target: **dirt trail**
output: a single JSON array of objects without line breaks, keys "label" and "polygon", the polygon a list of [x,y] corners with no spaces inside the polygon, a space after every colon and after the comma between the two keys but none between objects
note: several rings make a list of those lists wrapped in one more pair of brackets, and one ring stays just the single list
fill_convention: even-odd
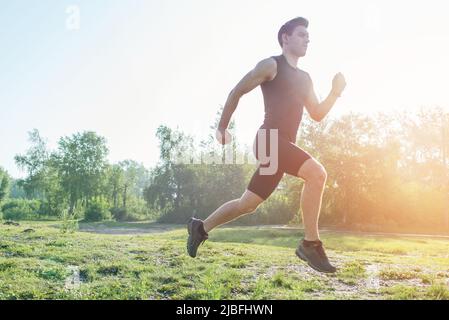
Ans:
[{"label": "dirt trail", "polygon": [[95,227],[87,226],[80,226],[79,231],[86,232],[102,234],[121,235],[131,235],[161,233],[173,230],[180,228],[180,225],[166,225],[160,224],[146,228],[124,227],[109,227],[100,225]]}]

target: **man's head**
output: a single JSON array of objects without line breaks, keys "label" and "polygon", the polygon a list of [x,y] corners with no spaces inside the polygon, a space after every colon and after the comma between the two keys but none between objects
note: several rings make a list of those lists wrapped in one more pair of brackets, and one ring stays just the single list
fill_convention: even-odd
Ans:
[{"label": "man's head", "polygon": [[307,30],[308,26],[308,20],[302,17],[297,17],[285,23],[280,29],[278,33],[278,40],[281,47],[285,50],[289,51],[296,56],[301,57],[305,55],[307,50],[307,46],[309,42],[309,35]]}]

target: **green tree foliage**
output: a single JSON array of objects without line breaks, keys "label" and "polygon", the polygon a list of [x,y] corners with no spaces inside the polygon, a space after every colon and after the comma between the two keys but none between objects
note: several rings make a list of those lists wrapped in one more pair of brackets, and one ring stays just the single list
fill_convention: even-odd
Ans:
[{"label": "green tree foliage", "polygon": [[16,199],[24,196],[40,200],[39,214],[50,216],[64,216],[64,211],[70,218],[79,218],[87,215],[88,219],[94,220],[110,216],[109,211],[116,212],[119,219],[136,220],[154,213],[150,211],[143,199],[143,191],[149,178],[149,173],[143,165],[131,160],[126,160],[116,164],[109,164],[106,159],[108,150],[105,139],[92,132],[77,133],[71,136],[60,138],[57,151],[50,152],[47,148],[46,143],[37,130],[33,130],[30,134],[31,146],[24,155],[17,155],[15,159],[18,166],[27,173],[27,177],[14,183]]},{"label": "green tree foliage", "polygon": [[37,198],[41,199],[44,197],[43,192],[46,188],[45,184],[46,182],[45,176],[46,176],[47,163],[49,159],[49,153],[47,149],[47,142],[41,137],[39,132],[37,129],[33,129],[29,134],[29,139],[31,146],[24,155],[15,155],[15,162],[19,168],[27,173],[27,178],[18,180],[19,186],[23,188],[26,194],[28,199]]},{"label": "green tree foliage", "polygon": [[141,186],[138,186],[139,177],[141,178],[145,178],[146,170],[143,166],[135,161],[131,160],[125,160],[118,163],[118,165],[122,171],[122,193],[123,207],[126,208],[127,203],[127,199],[131,196],[139,197],[142,193],[142,189]]},{"label": "green tree foliage", "polygon": [[151,215],[151,213],[143,198],[143,191],[148,182],[149,176],[148,170],[142,164],[132,160],[125,160],[113,165],[108,165],[106,175],[104,190],[104,194],[106,194],[112,206],[111,211],[114,218],[120,221],[127,220],[136,220],[140,219],[139,217]]},{"label": "green tree foliage", "polygon": [[1,166],[0,168],[0,220],[2,217],[2,202],[7,198],[9,193],[10,181],[11,179],[6,171]]},{"label": "green tree foliage", "polygon": [[32,220],[39,219],[40,212],[39,211],[41,206],[41,202],[42,201],[38,200],[16,199],[12,199],[5,202],[1,207],[1,211],[3,214],[3,219],[8,220]]},{"label": "green tree foliage", "polygon": [[41,136],[38,130],[34,128],[29,134],[29,139],[31,146],[24,155],[17,155],[15,158],[16,163],[20,169],[24,170],[27,174],[26,178],[17,180],[14,185],[15,197],[20,199],[23,190],[27,199],[40,199],[42,207],[40,211],[46,215],[53,216],[57,216],[65,205],[65,199],[61,191],[57,170],[52,159],[50,151],[48,150],[46,141]]},{"label": "green tree foliage", "polygon": [[69,207],[69,213],[71,214],[75,206],[79,201],[83,201],[86,206],[92,197],[100,197],[103,181],[106,176],[107,160],[108,151],[105,138],[99,136],[93,132],[85,132],[75,134],[70,137],[64,137],[60,139],[58,149],[56,153],[52,154],[52,163],[58,172],[58,176],[62,190],[68,199]]},{"label": "green tree foliage", "polygon": [[94,222],[105,220],[109,219],[110,217],[109,207],[108,203],[104,200],[98,199],[96,199],[88,203],[85,213],[85,221]]},{"label": "green tree foliage", "polygon": [[105,191],[111,198],[114,209],[119,207],[119,200],[122,193],[124,182],[124,172],[121,166],[117,164],[107,166],[107,173],[106,171],[107,178],[107,182],[105,187]]},{"label": "green tree foliage", "polygon": [[10,186],[11,184],[10,191],[10,197],[16,199],[22,198],[26,198],[26,194],[23,188],[19,183],[20,180],[16,179],[11,179],[11,181]]},{"label": "green tree foliage", "polygon": [[10,180],[11,180],[7,172],[1,167],[0,168],[0,203],[8,196],[9,192]]}]

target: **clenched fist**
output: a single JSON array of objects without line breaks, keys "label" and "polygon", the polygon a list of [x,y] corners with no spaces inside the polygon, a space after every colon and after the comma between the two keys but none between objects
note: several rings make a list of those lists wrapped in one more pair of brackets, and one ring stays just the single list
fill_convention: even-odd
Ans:
[{"label": "clenched fist", "polygon": [[223,145],[230,143],[232,141],[232,137],[230,133],[229,133],[227,129],[222,129],[218,128],[216,131],[216,138],[219,143]]},{"label": "clenched fist", "polygon": [[332,92],[337,95],[340,96],[341,94],[344,90],[346,86],[346,82],[344,77],[342,73],[340,72],[334,76],[332,83]]}]

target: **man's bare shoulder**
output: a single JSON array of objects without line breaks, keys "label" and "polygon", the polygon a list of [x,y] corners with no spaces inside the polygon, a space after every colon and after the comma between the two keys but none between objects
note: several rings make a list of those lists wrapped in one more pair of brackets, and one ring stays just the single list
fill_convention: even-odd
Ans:
[{"label": "man's bare shoulder", "polygon": [[268,81],[273,80],[277,73],[277,64],[276,60],[272,57],[269,57],[259,61],[255,68],[256,72],[264,75],[264,78]]}]

